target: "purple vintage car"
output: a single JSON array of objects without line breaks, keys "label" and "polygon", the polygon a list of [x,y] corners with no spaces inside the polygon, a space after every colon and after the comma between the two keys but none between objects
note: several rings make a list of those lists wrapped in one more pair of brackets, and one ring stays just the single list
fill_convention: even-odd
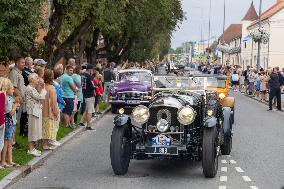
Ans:
[{"label": "purple vintage car", "polygon": [[116,81],[110,91],[110,99],[111,109],[112,113],[116,113],[118,109],[119,108],[123,107],[124,108],[131,108],[141,104],[146,105],[148,105],[150,100],[152,96],[152,88],[153,80],[152,82],[153,77],[151,71],[143,69],[130,69],[126,70],[122,70],[117,73],[117,76]]}]

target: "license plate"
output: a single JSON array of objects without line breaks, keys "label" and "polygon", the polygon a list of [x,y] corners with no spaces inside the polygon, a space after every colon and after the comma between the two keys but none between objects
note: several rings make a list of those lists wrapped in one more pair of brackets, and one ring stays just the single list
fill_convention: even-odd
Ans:
[{"label": "license plate", "polygon": [[145,153],[148,154],[166,155],[178,155],[178,148],[176,147],[146,147],[145,149]]},{"label": "license plate", "polygon": [[126,104],[140,104],[140,101],[138,100],[128,100],[127,99]]}]

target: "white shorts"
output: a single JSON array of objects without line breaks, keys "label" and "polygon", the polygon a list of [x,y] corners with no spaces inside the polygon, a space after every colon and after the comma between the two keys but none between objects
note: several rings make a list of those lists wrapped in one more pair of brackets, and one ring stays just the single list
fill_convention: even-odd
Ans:
[{"label": "white shorts", "polygon": [[85,99],[86,107],[85,111],[86,113],[90,113],[91,114],[95,112],[94,103],[95,105],[95,97],[90,97],[92,98],[87,98]]}]

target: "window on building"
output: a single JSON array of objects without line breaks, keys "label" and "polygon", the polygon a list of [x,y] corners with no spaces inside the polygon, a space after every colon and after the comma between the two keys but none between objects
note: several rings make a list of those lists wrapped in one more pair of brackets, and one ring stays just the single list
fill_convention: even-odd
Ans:
[{"label": "window on building", "polygon": [[244,46],[244,48],[247,48],[247,43],[245,41]]}]

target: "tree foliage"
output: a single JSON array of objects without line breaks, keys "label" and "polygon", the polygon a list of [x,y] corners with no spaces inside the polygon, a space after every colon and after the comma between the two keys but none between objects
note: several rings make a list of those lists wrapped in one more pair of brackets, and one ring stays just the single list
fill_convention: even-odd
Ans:
[{"label": "tree foliage", "polygon": [[[52,0],[51,13],[49,20],[49,27],[47,35],[44,39],[44,51],[42,55],[47,61],[53,64],[57,62],[61,57],[74,56],[80,57],[85,50],[90,60],[100,52],[106,53],[108,60],[118,62],[129,57],[132,60],[141,60],[153,58],[167,53],[170,47],[170,41],[172,33],[180,22],[183,20],[183,13],[180,0],[88,0]],[[16,46],[27,50],[33,43],[39,22],[40,15],[39,8],[41,0],[32,0],[27,3],[28,0],[2,0],[5,1],[3,10],[10,6],[14,6],[13,3],[22,2],[22,6],[32,8],[30,14],[26,13],[23,16],[20,12],[21,5],[16,6],[19,12],[18,16],[27,19],[22,23],[26,24],[26,30],[19,32],[23,35],[16,37],[12,40],[11,46]],[[100,33],[104,38],[105,47],[98,47],[97,43]],[[15,24],[13,29],[7,27],[6,30],[20,31],[15,29],[20,25]],[[6,11],[6,18],[11,17],[10,13]],[[5,21],[0,27],[0,34],[5,23]],[[10,37],[5,34],[7,43]]]},{"label": "tree foliage", "polygon": [[40,28],[42,23],[41,12],[42,0],[1,0],[0,3],[0,62],[4,61],[8,58],[12,58],[14,49],[19,49],[23,51],[27,51],[31,49],[35,45],[34,41],[37,36],[38,32],[38,28]]}]

